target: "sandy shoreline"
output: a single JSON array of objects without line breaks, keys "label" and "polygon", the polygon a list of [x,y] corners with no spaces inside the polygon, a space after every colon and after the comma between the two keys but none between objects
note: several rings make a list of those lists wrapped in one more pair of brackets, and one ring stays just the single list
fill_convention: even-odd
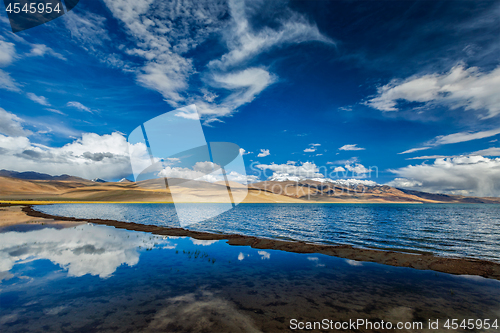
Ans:
[{"label": "sandy shoreline", "polygon": [[0,228],[10,225],[29,223],[66,224],[71,225],[75,223],[86,223],[101,224],[123,229],[145,232],[167,236],[180,236],[189,237],[200,240],[227,240],[228,245],[239,246],[249,246],[256,249],[277,250],[298,253],[315,253],[359,261],[370,262],[399,267],[408,267],[423,270],[431,270],[450,274],[463,275],[473,275],[500,280],[500,263],[476,259],[439,257],[431,254],[416,254],[368,249],[355,248],[348,245],[336,246],[285,241],[253,237],[234,234],[218,234],[194,231],[178,228],[171,228],[110,220],[92,219],[79,219],[71,217],[65,217],[55,216],[36,211],[30,206],[20,206],[0,207]]}]

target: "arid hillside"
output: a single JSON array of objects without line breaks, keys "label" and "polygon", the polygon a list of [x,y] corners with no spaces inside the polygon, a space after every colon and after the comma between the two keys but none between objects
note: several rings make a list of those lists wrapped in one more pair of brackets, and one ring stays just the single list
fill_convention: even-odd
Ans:
[{"label": "arid hillside", "polygon": [[[228,187],[223,183],[189,182],[179,179],[170,179],[167,186],[163,179],[143,181],[138,183],[132,182],[94,182],[80,178],[68,176],[67,180],[60,180],[61,175],[57,179],[22,179],[0,176],[0,202],[19,201],[84,202],[172,202],[175,198],[175,202],[227,202],[228,194]],[[436,194],[398,189],[387,186],[364,186],[352,187],[329,183],[323,183],[309,180],[297,182],[287,181],[283,182],[271,181],[249,184],[248,191],[242,184],[230,183],[231,195],[235,198],[243,199],[247,203],[398,203],[500,203],[500,198],[488,198],[470,197]],[[36,174],[29,177],[35,178]]]}]

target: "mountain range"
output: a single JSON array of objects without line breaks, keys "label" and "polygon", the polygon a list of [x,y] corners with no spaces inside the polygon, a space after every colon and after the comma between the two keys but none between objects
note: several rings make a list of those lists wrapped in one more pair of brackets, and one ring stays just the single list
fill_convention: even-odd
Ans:
[{"label": "mountain range", "polygon": [[[167,187],[163,181],[146,180],[137,183],[122,179],[118,182],[107,182],[93,181],[68,175],[54,176],[33,172],[17,172],[5,170],[0,170],[0,201],[13,201],[114,202],[172,202],[172,194],[175,190],[176,201],[189,202],[222,202],[227,198],[228,188],[225,183],[189,182],[179,179],[169,179]],[[474,197],[429,193],[395,188],[385,185],[377,185],[369,186],[361,184],[323,182],[315,180],[292,181],[288,180],[271,180],[248,185],[248,194],[243,202],[250,203],[405,203],[500,203],[500,198],[492,197]],[[246,190],[244,185],[231,183],[231,192],[235,197],[239,192],[244,195]]]}]

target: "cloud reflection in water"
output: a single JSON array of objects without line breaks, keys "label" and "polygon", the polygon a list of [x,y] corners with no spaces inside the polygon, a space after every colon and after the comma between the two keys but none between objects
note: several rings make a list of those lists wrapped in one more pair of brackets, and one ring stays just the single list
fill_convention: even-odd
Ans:
[{"label": "cloud reflection in water", "polygon": [[105,226],[86,224],[71,228],[56,230],[50,228],[22,233],[23,232],[9,232],[0,234],[0,276],[4,275],[16,265],[39,259],[47,259],[67,270],[69,276],[79,277],[88,274],[106,278],[112,275],[118,267],[124,264],[134,267],[139,261],[139,248],[152,248],[157,245],[167,246],[171,248],[176,247],[162,237],[148,234],[137,233]]}]

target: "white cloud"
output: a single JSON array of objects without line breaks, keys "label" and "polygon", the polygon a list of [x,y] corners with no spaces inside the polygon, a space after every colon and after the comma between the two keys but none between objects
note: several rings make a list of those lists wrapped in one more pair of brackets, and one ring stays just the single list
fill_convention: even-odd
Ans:
[{"label": "white cloud", "polygon": [[333,45],[335,44],[333,40],[320,33],[317,27],[308,22],[305,17],[296,13],[288,11],[288,19],[283,19],[279,22],[279,28],[273,29],[269,27],[265,27],[257,31],[253,30],[247,16],[247,9],[244,1],[239,1],[233,0],[229,2],[230,13],[232,18],[231,27],[225,31],[225,38],[229,51],[219,59],[209,63],[209,67],[216,67],[223,70],[239,64],[261,53],[266,52],[272,48],[286,44],[316,41]]},{"label": "white cloud", "polygon": [[469,153],[458,155],[437,155],[423,156],[419,156],[411,158],[406,159],[408,160],[426,160],[444,158],[451,158],[465,156],[473,156],[477,155],[484,156],[500,156],[500,148],[492,147],[489,148]]},{"label": "white cloud", "polygon": [[348,151],[354,151],[365,150],[365,148],[357,147],[357,144],[347,144],[339,148],[339,150]]},{"label": "white cloud", "polygon": [[327,162],[327,165],[338,165],[351,164],[359,162],[359,158],[357,157],[350,157],[352,158],[342,160],[338,160],[329,162]]},{"label": "white cloud", "polygon": [[481,156],[459,156],[450,158],[439,158],[435,160],[433,164],[428,164],[410,165],[405,167],[390,171],[394,173],[400,178],[405,178],[405,180],[399,180],[393,184],[403,184],[408,181],[409,188],[417,187],[421,191],[444,193],[467,195],[490,196],[500,196],[500,158],[491,159]]},{"label": "white cloud", "polygon": [[[229,5],[225,2],[183,1],[181,6],[175,3],[156,0],[104,0],[105,3],[115,18],[121,22],[134,46],[123,46],[127,54],[139,58],[132,67],[127,69],[135,72],[138,83],[147,88],[158,91],[171,106],[178,107],[195,103],[206,124],[217,121],[222,117],[231,115],[241,106],[251,102],[266,88],[277,81],[277,77],[262,66],[256,65],[249,67],[248,61],[260,54],[283,45],[313,41],[334,45],[333,41],[319,32],[318,28],[304,17],[288,9],[277,19],[273,28],[265,27],[255,31],[249,21],[249,12],[258,8],[261,4],[238,1],[229,1]],[[196,68],[191,58],[186,57],[187,52],[194,49],[211,36],[220,36],[227,49],[227,53],[218,58],[212,60],[202,69]],[[189,84],[193,73],[198,73],[203,85],[198,92],[191,90]]]},{"label": "white cloud", "polygon": [[15,58],[16,54],[15,45],[12,43],[4,41],[0,39],[0,67],[2,67],[7,66],[11,64]]},{"label": "white cloud", "polygon": [[27,97],[33,101],[39,104],[46,106],[50,106],[50,104],[47,99],[46,97],[42,96],[38,96],[33,93],[27,93]]},{"label": "white cloud", "polygon": [[84,111],[92,113],[93,111],[89,108],[79,102],[73,101],[71,101],[66,104],[69,107],[73,107],[81,111]]},{"label": "white cloud", "polygon": [[[80,46],[84,47],[85,49],[95,51],[95,46],[102,45],[106,42],[111,40],[105,27],[106,19],[103,17],[88,11],[78,14],[74,11],[70,11],[63,16],[63,18],[66,28],[70,31],[72,39],[78,42]],[[34,54],[44,55],[48,50],[43,47],[39,48],[35,48]]]},{"label": "white cloud", "polygon": [[346,164],[344,168],[351,172],[352,172],[355,177],[365,177],[367,173],[370,173],[370,169],[367,168],[363,165],[359,163],[357,163],[352,165]]},{"label": "white cloud", "polygon": [[348,259],[346,259],[345,262],[351,266],[359,267],[364,265],[363,264],[362,262]]},{"label": "white cloud", "polygon": [[59,59],[62,60],[67,60],[63,55],[54,51],[54,50],[47,46],[43,44],[31,44],[32,49],[31,47],[30,53],[27,54],[27,56],[38,57],[44,57],[45,55],[49,55]]},{"label": "white cloud", "polygon": [[270,153],[269,149],[260,149],[261,153],[260,153],[256,156],[261,157],[265,157],[270,155]]},{"label": "white cloud", "polygon": [[4,89],[10,91],[19,92],[20,90],[19,85],[10,75],[10,74],[0,69],[0,89]]},{"label": "white cloud", "polygon": [[18,232],[0,233],[0,271],[9,271],[17,264],[32,260],[47,259],[68,271],[69,276],[79,277],[88,274],[106,278],[112,275],[119,266],[124,265],[133,266],[138,263],[140,255],[138,251],[139,247],[153,248],[155,244],[169,244],[162,237],[143,234],[139,234],[139,237],[130,237],[130,232],[105,226],[95,226],[87,224],[71,228],[56,230],[50,228],[22,233]]},{"label": "white cloud", "polygon": [[[318,149],[316,148],[322,145],[320,144],[311,143],[309,146],[311,147],[305,149],[304,152],[314,152]],[[323,154],[318,154],[315,156],[319,156]]]},{"label": "white cloud", "polygon": [[[221,169],[217,164],[208,161],[206,162],[196,162],[192,168],[167,166],[158,173],[157,176],[162,177],[186,179],[210,182],[218,182],[225,181],[225,179]],[[244,184],[258,181],[257,176],[249,176],[241,174],[233,170],[228,172],[226,169],[226,174],[227,180]]]},{"label": "white cloud", "polygon": [[471,155],[491,156],[500,156],[500,148],[492,147],[490,148],[489,148],[473,152]]},{"label": "white cloud", "polygon": [[258,251],[258,253],[261,257],[262,260],[270,259],[270,253],[266,251]]},{"label": "white cloud", "polygon": [[500,127],[495,129],[490,130],[475,132],[462,132],[439,136],[425,143],[426,147],[416,148],[410,149],[398,154],[403,154],[410,153],[418,151],[426,150],[436,146],[465,142],[491,137],[500,134]]},{"label": "white cloud", "polygon": [[131,174],[129,152],[135,160],[143,160],[146,168],[149,164],[149,158],[144,159],[145,145],[141,143],[129,145],[123,135],[116,133],[101,136],[93,133],[86,133],[79,139],[60,147],[50,147],[33,143],[27,137],[12,137],[0,135],[0,148],[2,152],[2,159],[0,159],[0,169],[5,169],[17,171],[33,171],[45,173],[52,175],[68,174],[89,179],[100,178],[107,179],[122,178]]},{"label": "white cloud", "polygon": [[433,147],[421,147],[419,148],[414,148],[398,153],[399,154],[406,154],[415,152],[425,150],[432,148]]},{"label": "white cloud", "polygon": [[66,115],[65,113],[59,110],[51,108],[46,108],[47,112],[48,111],[62,115]]},{"label": "white cloud", "polygon": [[286,164],[277,164],[273,163],[269,165],[264,164],[260,164],[256,165],[257,168],[263,170],[270,170],[278,174],[285,174],[296,177],[301,178],[323,178],[324,176],[320,171],[316,164],[309,162],[305,162],[297,166],[295,162],[291,162],[291,161]]},{"label": "white cloud", "polygon": [[241,155],[246,155],[254,153],[252,152],[247,152],[245,149],[241,148],[240,147],[239,151]]},{"label": "white cloud", "polygon": [[477,132],[463,132],[442,136],[437,137],[428,144],[435,146],[440,145],[457,143],[470,141],[494,136],[500,134],[500,128],[490,130]]},{"label": "white cloud", "polygon": [[218,240],[202,240],[191,238],[191,240],[193,244],[194,245],[209,246],[213,244],[218,242]]},{"label": "white cloud", "polygon": [[178,93],[188,87],[187,78],[192,70],[191,61],[187,60],[176,54],[172,54],[168,57],[159,61],[147,63],[137,74],[137,81],[145,87],[160,92],[167,101],[174,106],[178,106],[177,103],[183,101],[183,97]]},{"label": "white cloud", "polygon": [[398,101],[417,102],[429,104],[445,105],[452,109],[463,108],[467,110],[486,111],[486,116],[482,113],[477,115],[488,118],[500,114],[500,66],[488,73],[482,72],[476,67],[465,68],[461,63],[451,69],[448,73],[439,74],[439,73],[414,76],[402,81],[398,80],[394,80],[382,87],[378,88],[378,95],[364,103],[381,111],[398,111]]},{"label": "white cloud", "polygon": [[22,127],[23,120],[14,114],[7,111],[0,107],[0,133],[10,136],[18,137],[19,136],[24,136],[32,134],[30,131],[26,130]]},{"label": "white cloud", "polygon": [[411,180],[404,178],[395,178],[395,179],[387,183],[386,185],[397,188],[413,188],[420,187],[424,184],[420,182],[415,180]]}]

